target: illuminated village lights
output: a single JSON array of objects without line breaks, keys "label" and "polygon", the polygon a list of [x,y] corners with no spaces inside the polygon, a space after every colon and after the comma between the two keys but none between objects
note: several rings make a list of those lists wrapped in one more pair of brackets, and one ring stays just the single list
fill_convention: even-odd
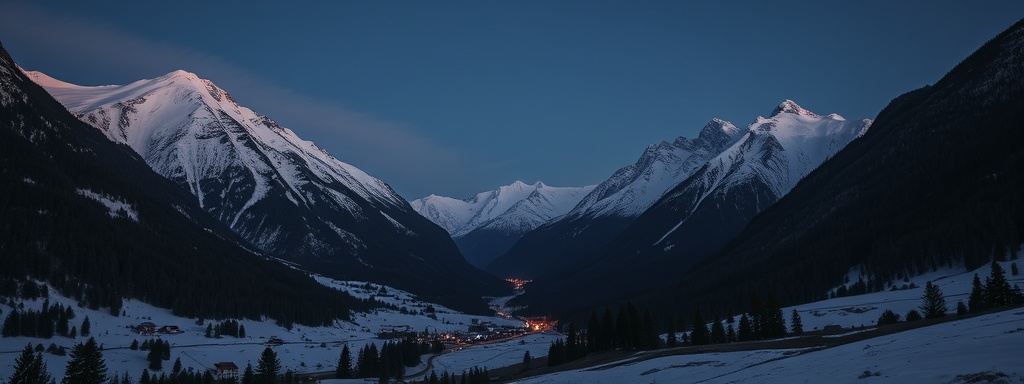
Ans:
[{"label": "illuminated village lights", "polygon": [[515,278],[506,278],[505,280],[508,282],[512,283],[514,286],[515,290],[522,290],[524,286],[528,283],[532,282],[532,280],[523,279]]}]

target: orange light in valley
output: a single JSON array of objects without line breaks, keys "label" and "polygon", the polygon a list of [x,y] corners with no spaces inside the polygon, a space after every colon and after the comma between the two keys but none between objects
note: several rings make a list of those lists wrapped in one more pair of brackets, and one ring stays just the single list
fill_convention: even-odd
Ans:
[{"label": "orange light in valley", "polygon": [[526,323],[526,327],[534,331],[546,331],[551,329],[557,324],[557,320],[552,320],[547,317],[534,317],[532,318],[522,318]]},{"label": "orange light in valley", "polygon": [[524,285],[533,281],[531,280],[522,279],[514,278],[508,278],[504,280],[506,280],[514,285],[516,290],[518,290],[522,289]]}]

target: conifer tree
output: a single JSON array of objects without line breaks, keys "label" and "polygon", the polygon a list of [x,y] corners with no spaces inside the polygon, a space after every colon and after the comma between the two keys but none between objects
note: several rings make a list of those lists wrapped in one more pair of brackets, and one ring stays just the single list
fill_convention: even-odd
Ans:
[{"label": "conifer tree", "polygon": [[255,372],[255,380],[257,384],[272,384],[276,383],[281,369],[281,364],[275,352],[270,347],[266,347],[262,353]]},{"label": "conifer tree", "polygon": [[566,343],[565,346],[565,356],[566,362],[574,361],[578,356],[579,345],[578,344],[578,336],[574,322],[570,322],[568,326]]},{"label": "conifer tree", "polygon": [[745,341],[750,341],[754,340],[754,331],[753,326],[750,321],[746,314],[742,314],[740,319],[738,327],[738,340],[742,342]]},{"label": "conifer tree", "polygon": [[882,326],[880,325],[885,325],[894,324],[900,321],[900,315],[892,311],[887,309],[882,314],[877,321],[877,325]]},{"label": "conifer tree", "polygon": [[695,313],[693,326],[691,333],[691,341],[692,345],[703,345],[711,343],[705,320],[698,309]]},{"label": "conifer tree", "polygon": [[8,381],[12,384],[50,384],[54,381],[47,369],[46,363],[42,358],[41,354],[34,353],[30,344],[25,347],[19,357],[15,359],[14,371]]},{"label": "conifer tree", "polygon": [[68,362],[65,375],[62,380],[62,384],[101,384],[105,382],[107,369],[101,353],[94,339],[90,338],[85,344],[76,344],[72,349],[69,362]]},{"label": "conifer tree", "polygon": [[972,289],[968,301],[968,308],[971,313],[979,313],[987,310],[985,288],[980,279],[977,273],[975,272],[972,283]]},{"label": "conifer tree", "polygon": [[587,341],[586,350],[590,352],[595,352],[600,350],[599,343],[601,328],[599,319],[596,310],[592,310],[587,326],[587,332],[586,339]]},{"label": "conifer tree", "polygon": [[163,353],[162,342],[159,338],[150,343],[149,347],[149,351],[147,355],[147,360],[149,364],[148,369],[152,371],[158,371],[162,370]]},{"label": "conifer tree", "polygon": [[922,319],[922,318],[921,314],[916,310],[913,309],[909,310],[906,316],[906,321],[909,322],[917,321]]},{"label": "conifer tree", "polygon": [[750,340],[758,340],[764,337],[766,333],[765,318],[764,320],[765,307],[755,292],[751,294],[749,314],[750,314],[750,322],[752,333],[750,334],[751,338]]},{"label": "conifer tree", "polygon": [[86,316],[83,321],[81,325],[80,332],[81,336],[85,337],[90,335],[91,329],[91,325],[88,316]]},{"label": "conifer tree", "polygon": [[723,344],[727,342],[727,336],[723,325],[718,315],[716,314],[711,328],[710,343],[717,344]]},{"label": "conifer tree", "polygon": [[793,309],[791,315],[791,333],[798,336],[803,334],[803,327],[801,318],[799,314],[796,309]]},{"label": "conifer tree", "polygon": [[924,317],[928,319],[940,318],[945,316],[948,309],[945,299],[939,287],[928,281],[926,285],[925,291],[922,297],[923,302],[919,308],[924,313]]},{"label": "conifer tree", "polygon": [[785,337],[786,333],[786,328],[784,316],[780,306],[772,294],[767,294],[763,317],[764,330],[761,336],[762,338],[769,339]]},{"label": "conifer tree", "polygon": [[612,315],[611,309],[606,307],[601,319],[601,331],[600,350],[609,350],[617,348],[618,341],[616,337],[616,326],[615,321]]},{"label": "conifer tree", "polygon": [[241,384],[255,384],[256,381],[254,371],[251,363],[248,363],[246,368],[242,376]]},{"label": "conifer tree", "polygon": [[989,308],[993,308],[1005,306],[1012,304],[1013,298],[1011,287],[1006,279],[1004,270],[997,262],[993,261],[991,265],[991,271],[990,276],[986,281],[986,304]]},{"label": "conifer tree", "polygon": [[347,344],[345,344],[342,350],[340,355],[336,372],[336,377],[341,379],[346,378],[350,378],[352,375],[351,357],[351,353],[349,348]]}]

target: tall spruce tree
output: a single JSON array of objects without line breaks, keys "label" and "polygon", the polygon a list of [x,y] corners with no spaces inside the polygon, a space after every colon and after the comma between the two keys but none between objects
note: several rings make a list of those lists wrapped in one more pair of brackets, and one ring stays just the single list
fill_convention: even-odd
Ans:
[{"label": "tall spruce tree", "polygon": [[595,309],[591,314],[587,326],[587,333],[586,337],[587,343],[587,352],[595,352],[600,350],[601,328],[600,322]]},{"label": "tall spruce tree", "polygon": [[993,261],[991,265],[991,271],[990,276],[986,281],[986,305],[991,308],[996,308],[1013,304],[1013,296],[1011,287],[1005,276],[1005,272],[997,262]]},{"label": "tall spruce tree", "polygon": [[752,334],[751,332],[751,340],[758,340],[764,337],[767,332],[766,329],[765,309],[764,305],[756,293],[751,293],[750,306],[749,310]]},{"label": "tall spruce tree", "polygon": [[673,318],[670,316],[667,321],[667,327],[666,346],[669,348],[673,348],[677,346],[677,339],[675,326]]},{"label": "tall spruce tree", "polygon": [[345,343],[341,352],[338,363],[336,371],[336,378],[342,379],[346,378],[350,378],[352,375],[351,357],[351,353],[348,345]]},{"label": "tall spruce tree", "polygon": [[763,338],[768,339],[780,338],[786,336],[786,328],[785,319],[780,306],[774,296],[769,293],[766,298],[763,317],[764,329],[762,335]]},{"label": "tall spruce tree", "polygon": [[738,341],[744,342],[745,341],[750,341],[754,340],[754,330],[750,320],[746,314],[742,314],[740,319],[738,327]]},{"label": "tall spruce tree", "polygon": [[242,377],[241,384],[255,384],[256,382],[255,378],[255,374],[251,363],[248,363],[246,368],[243,373]]},{"label": "tall spruce tree", "polygon": [[270,347],[266,347],[262,353],[255,373],[256,384],[275,384],[279,375],[280,375],[281,364],[276,354]]},{"label": "tall spruce tree", "polygon": [[699,309],[695,313],[693,326],[691,333],[691,345],[705,345],[710,343],[710,338],[706,323]]},{"label": "tall spruce tree", "polygon": [[566,362],[575,361],[579,356],[579,348],[578,335],[575,324],[574,322],[570,322],[568,326],[566,342],[565,347]]},{"label": "tall spruce tree", "polygon": [[710,342],[714,344],[723,344],[727,342],[727,336],[723,325],[721,320],[716,313],[714,320],[712,324],[710,338]]},{"label": "tall spruce tree", "polygon": [[972,289],[968,301],[968,308],[971,313],[979,313],[988,309],[988,306],[986,302],[986,296],[985,287],[981,281],[977,273],[975,272],[972,283]]},{"label": "tall spruce tree", "polygon": [[101,352],[96,342],[92,337],[85,344],[76,344],[72,349],[62,384],[103,384],[107,379],[106,375],[107,369]]},{"label": "tall spruce tree", "polygon": [[791,315],[791,333],[798,336],[803,334],[803,327],[801,318],[799,314],[796,309],[793,309]]},{"label": "tall spruce tree", "polygon": [[81,328],[79,329],[81,336],[86,337],[84,336],[89,336],[91,331],[91,325],[88,316],[86,316],[83,321],[81,325]]},{"label": "tall spruce tree", "polygon": [[920,308],[923,313],[925,318],[929,319],[940,318],[945,316],[948,309],[946,301],[939,287],[930,281],[927,281],[925,291],[922,297],[923,302],[919,308]]},{"label": "tall spruce tree", "polygon": [[30,343],[24,349],[19,357],[15,359],[14,371],[8,381],[12,384],[51,384],[55,381],[49,373],[45,362],[42,358],[41,354],[34,353]]}]

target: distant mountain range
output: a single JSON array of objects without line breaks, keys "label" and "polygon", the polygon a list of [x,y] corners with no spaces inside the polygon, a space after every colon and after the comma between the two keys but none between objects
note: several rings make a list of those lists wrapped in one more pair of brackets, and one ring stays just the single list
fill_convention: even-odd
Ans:
[{"label": "distant mountain range", "polygon": [[577,187],[552,187],[539,182],[532,185],[517,181],[511,184],[464,199],[457,199],[434,195],[411,201],[412,208],[448,231],[468,261],[479,268],[484,268],[496,257],[504,253],[523,235],[545,223],[570,211],[595,186]]},{"label": "distant mountain range", "polygon": [[31,71],[27,74],[79,118],[96,128],[113,142],[128,145],[157,172],[194,195],[196,203],[262,252],[340,279],[376,281],[420,294],[423,298],[461,309],[484,310],[481,293],[501,293],[502,283],[467,264],[445,232],[418,214],[385,183],[336,158],[263,115],[235,103],[229,94],[209,81],[185,71],[175,71],[160,77],[120,86],[77,86]]}]

